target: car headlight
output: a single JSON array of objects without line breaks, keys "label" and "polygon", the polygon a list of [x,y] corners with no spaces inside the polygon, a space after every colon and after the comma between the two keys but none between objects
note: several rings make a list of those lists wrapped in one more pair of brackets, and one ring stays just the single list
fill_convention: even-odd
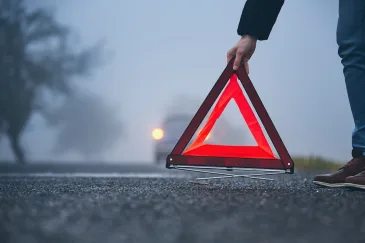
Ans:
[{"label": "car headlight", "polygon": [[155,128],[152,132],[152,136],[154,140],[159,140],[163,138],[164,134],[163,130],[160,128]]}]

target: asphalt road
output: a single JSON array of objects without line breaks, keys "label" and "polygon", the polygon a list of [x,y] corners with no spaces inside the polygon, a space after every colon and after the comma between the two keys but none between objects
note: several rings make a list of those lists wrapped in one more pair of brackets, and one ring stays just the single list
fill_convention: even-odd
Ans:
[{"label": "asphalt road", "polygon": [[101,242],[150,242],[154,243],[177,242],[212,242],[309,243],[365,242],[365,192],[346,189],[331,189],[321,188],[311,183],[314,174],[307,172],[297,172],[293,175],[270,176],[276,181],[266,181],[238,178],[212,181],[207,185],[194,184],[189,182],[193,173],[172,172],[161,167],[129,165],[122,166],[94,165],[63,166],[47,165],[29,166],[25,167],[0,165],[0,242],[32,243],[37,242],[78,242],[82,243]]}]

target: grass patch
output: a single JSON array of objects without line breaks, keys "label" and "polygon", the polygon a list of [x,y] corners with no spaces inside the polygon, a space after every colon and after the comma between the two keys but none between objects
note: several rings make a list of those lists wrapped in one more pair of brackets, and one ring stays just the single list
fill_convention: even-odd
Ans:
[{"label": "grass patch", "polygon": [[293,155],[294,165],[295,163],[295,168],[303,169],[322,170],[328,170],[335,171],[339,169],[341,167],[342,163],[337,161],[330,160],[319,156],[300,156],[294,157]]}]

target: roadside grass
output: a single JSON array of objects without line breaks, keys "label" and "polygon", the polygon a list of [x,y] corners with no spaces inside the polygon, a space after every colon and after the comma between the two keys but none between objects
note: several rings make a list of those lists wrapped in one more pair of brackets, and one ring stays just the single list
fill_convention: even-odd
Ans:
[{"label": "roadside grass", "polygon": [[292,158],[294,162],[295,166],[295,168],[301,169],[318,170],[326,170],[335,171],[339,169],[343,163],[339,161],[330,160],[319,156],[293,156]]}]

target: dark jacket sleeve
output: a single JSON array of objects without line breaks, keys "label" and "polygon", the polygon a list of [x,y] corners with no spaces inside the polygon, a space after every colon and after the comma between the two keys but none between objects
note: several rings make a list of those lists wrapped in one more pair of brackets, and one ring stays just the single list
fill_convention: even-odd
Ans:
[{"label": "dark jacket sleeve", "polygon": [[267,40],[274,25],[276,21],[280,11],[284,3],[284,0],[247,0],[243,9],[239,23],[237,31],[238,35],[242,36],[243,35],[248,34],[255,37],[259,40]]}]

